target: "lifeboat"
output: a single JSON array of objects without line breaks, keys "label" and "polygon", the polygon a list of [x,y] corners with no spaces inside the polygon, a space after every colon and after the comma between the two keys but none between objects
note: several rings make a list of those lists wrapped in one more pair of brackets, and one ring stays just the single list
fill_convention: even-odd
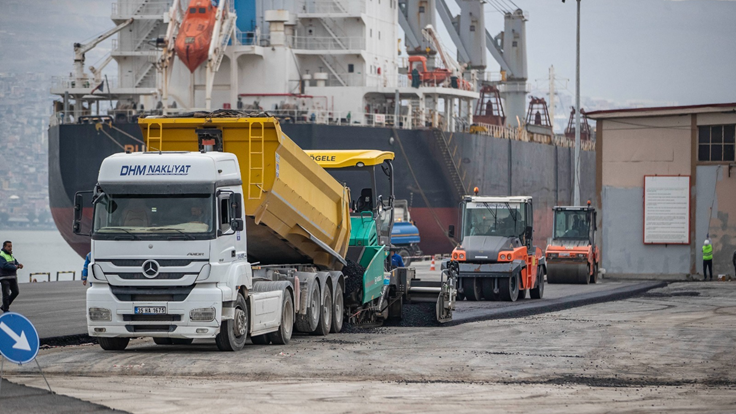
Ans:
[{"label": "lifeboat", "polygon": [[211,0],[191,0],[183,18],[175,43],[175,50],[178,57],[187,67],[193,73],[203,62],[207,61],[209,48],[211,42],[216,19],[217,8],[213,5]]}]

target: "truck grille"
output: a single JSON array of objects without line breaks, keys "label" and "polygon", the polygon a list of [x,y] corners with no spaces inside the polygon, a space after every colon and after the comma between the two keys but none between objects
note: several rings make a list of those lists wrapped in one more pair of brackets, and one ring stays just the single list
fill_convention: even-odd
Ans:
[{"label": "truck grille", "polygon": [[181,321],[181,315],[123,315],[123,320],[127,322],[168,322]]},{"label": "truck grille", "polygon": [[144,279],[147,280],[159,280],[163,279],[174,280],[183,278],[187,274],[183,273],[160,273],[156,276],[152,278],[147,277],[142,273],[118,273],[118,275],[121,279],[132,280]]},{"label": "truck grille", "polygon": [[181,302],[185,300],[194,288],[194,285],[180,287],[125,287],[110,285],[111,291],[118,300],[125,302],[139,301],[158,302]]},{"label": "truck grille", "polygon": [[172,332],[176,329],[177,325],[125,325],[127,332]]},{"label": "truck grille", "polygon": [[[161,267],[169,267],[173,266],[180,267],[188,266],[194,262],[207,262],[207,260],[177,259],[152,259],[157,261]],[[95,262],[109,262],[116,266],[121,267],[133,267],[142,266],[145,261],[150,259],[115,259],[109,260],[103,259],[99,259]]]}]

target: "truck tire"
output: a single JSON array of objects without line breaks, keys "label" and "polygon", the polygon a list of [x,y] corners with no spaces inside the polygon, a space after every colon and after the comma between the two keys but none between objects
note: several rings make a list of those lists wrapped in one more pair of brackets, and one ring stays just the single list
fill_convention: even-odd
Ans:
[{"label": "truck tire", "polygon": [[[302,299],[307,301],[307,313],[297,315],[296,322],[296,330],[300,332],[309,333],[316,331],[320,316],[320,295],[319,288],[316,284],[309,295],[309,296]],[[318,282],[314,281],[315,284]]]},{"label": "truck tire", "polygon": [[323,287],[322,292],[323,292],[322,299],[322,305],[319,307],[320,311],[320,320],[317,327],[314,332],[316,335],[323,336],[327,336],[331,329],[332,312],[333,304],[331,291],[328,285]]},{"label": "truck tire", "polygon": [[409,251],[405,249],[401,249],[398,253],[402,258],[405,267],[409,266],[411,262],[411,255]]},{"label": "truck tire", "polygon": [[527,295],[528,289],[521,289],[520,287],[519,292],[517,299],[518,300],[526,299]]},{"label": "truck tire", "polygon": [[216,336],[215,341],[217,346],[220,351],[237,351],[242,350],[246,342],[250,320],[249,308],[245,299],[242,294],[238,293],[234,311],[234,319],[222,321],[220,331]]},{"label": "truck tire", "polygon": [[281,324],[278,331],[267,334],[271,342],[275,345],[287,345],[290,341],[293,332],[294,324],[294,308],[292,299],[289,292],[285,292],[284,301],[283,300],[282,311]]},{"label": "truck tire", "polygon": [[483,278],[481,282],[482,286],[482,291],[484,299],[491,301],[496,301],[500,300],[500,293],[493,293],[494,287],[494,278]]},{"label": "truck tire", "polygon": [[338,284],[335,291],[333,296],[332,317],[332,324],[330,332],[335,333],[340,333],[342,329],[343,325],[344,317],[344,305],[342,287],[340,284]]},{"label": "truck tire", "polygon": [[98,337],[98,342],[100,346],[103,350],[110,351],[121,351],[125,349],[129,343],[130,338],[114,338]]},{"label": "truck tire", "polygon": [[532,299],[542,299],[543,295],[545,282],[544,281],[544,267],[539,265],[537,273],[537,282],[534,288],[530,290],[530,295]]},{"label": "truck tire", "polygon": [[598,267],[596,263],[593,268],[593,272],[591,276],[590,277],[590,283],[592,284],[596,284],[598,280]]},{"label": "truck tire", "polygon": [[389,305],[388,310],[388,320],[394,320],[399,321],[403,319],[403,296],[399,296],[394,302]]},{"label": "truck tire", "polygon": [[470,277],[466,277],[462,279],[463,288],[465,297],[470,301],[477,301],[481,300],[482,295],[481,288],[481,284],[478,278]]},{"label": "truck tire", "polygon": [[500,286],[500,290],[501,296],[504,301],[509,301],[513,302],[517,300],[519,292],[519,274],[514,274],[507,278],[501,278],[499,282]]}]

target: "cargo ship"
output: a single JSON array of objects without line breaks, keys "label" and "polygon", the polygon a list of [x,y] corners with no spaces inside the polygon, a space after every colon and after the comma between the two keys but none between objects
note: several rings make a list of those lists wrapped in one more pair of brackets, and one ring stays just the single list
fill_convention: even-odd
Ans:
[{"label": "cargo ship", "polygon": [[[544,236],[552,230],[547,218],[552,206],[571,202],[573,160],[570,139],[553,134],[548,116],[531,101],[527,109],[525,13],[516,9],[505,14],[504,31],[494,37],[484,30],[483,1],[459,1],[460,15],[452,16],[444,1],[297,0],[291,1],[200,0],[182,1],[120,0],[113,4],[111,17],[114,27],[86,44],[74,44],[74,71],[69,77],[55,78],[51,93],[58,96],[49,125],[49,193],[52,216],[64,239],[83,257],[89,250],[89,239],[71,233],[73,197],[76,191],[93,189],[101,160],[114,153],[144,151],[147,143],[136,121],[141,116],[218,110],[263,111],[279,118],[284,132],[304,149],[378,149],[396,152],[396,198],[407,200],[412,218],[421,232],[421,249],[428,254],[449,253],[455,244],[447,235],[448,226],[457,223],[459,198],[476,187],[488,195],[525,194],[536,198],[535,226]],[[85,53],[110,38],[113,50],[99,67],[85,67]],[[458,58],[453,57],[435,33],[437,15],[451,32]],[[592,144],[588,141],[582,156],[583,171],[595,171]],[[582,197],[593,196],[595,178],[588,174],[581,179]],[[118,77],[103,77],[103,68],[114,60],[117,64]],[[498,62],[501,72],[487,72],[486,51]],[[339,177],[358,195],[361,189],[353,187],[350,175]],[[399,26],[406,36],[399,40]]]}]

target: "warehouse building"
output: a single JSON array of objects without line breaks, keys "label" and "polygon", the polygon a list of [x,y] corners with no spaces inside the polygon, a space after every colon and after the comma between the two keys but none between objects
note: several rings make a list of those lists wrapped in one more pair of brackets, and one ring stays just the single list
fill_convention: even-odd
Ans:
[{"label": "warehouse building", "polygon": [[602,266],[609,276],[663,276],[683,278],[689,275],[702,275],[702,245],[707,236],[713,244],[713,270],[715,275],[722,274],[734,275],[733,256],[736,249],[736,178],[735,147],[736,103],[704,105],[611,110],[588,113],[589,117],[597,121],[596,164],[596,185],[597,203],[601,209],[599,220]]}]

